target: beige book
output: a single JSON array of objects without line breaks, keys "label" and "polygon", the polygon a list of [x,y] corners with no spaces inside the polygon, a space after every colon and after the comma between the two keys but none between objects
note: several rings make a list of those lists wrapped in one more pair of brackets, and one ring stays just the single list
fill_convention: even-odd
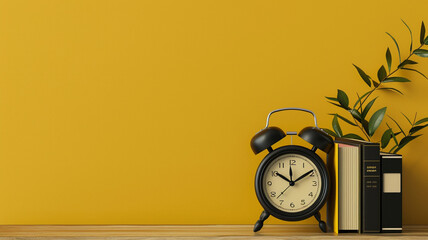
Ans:
[{"label": "beige book", "polygon": [[338,231],[360,231],[360,173],[361,175],[360,166],[360,150],[358,146],[339,143],[338,146]]}]

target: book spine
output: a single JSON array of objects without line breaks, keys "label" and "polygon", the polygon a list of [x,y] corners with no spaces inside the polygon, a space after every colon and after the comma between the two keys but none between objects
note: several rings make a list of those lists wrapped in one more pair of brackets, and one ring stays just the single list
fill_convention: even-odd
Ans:
[{"label": "book spine", "polygon": [[361,183],[362,191],[362,212],[361,216],[362,226],[362,232],[369,233],[376,233],[380,232],[380,213],[381,215],[380,203],[381,199],[380,198],[380,176],[381,172],[380,165],[380,149],[379,145],[364,145],[362,155],[362,185]]},{"label": "book spine", "polygon": [[338,180],[337,182],[338,174],[338,144],[334,142],[334,146],[332,149],[327,155],[327,167],[330,174],[330,188],[329,197],[327,201],[327,226],[328,232],[338,233],[338,191]]},{"label": "book spine", "polygon": [[402,156],[398,155],[394,156],[381,156],[382,174],[382,192],[381,196],[382,206],[382,215],[381,222],[382,232],[402,232],[402,164]]}]

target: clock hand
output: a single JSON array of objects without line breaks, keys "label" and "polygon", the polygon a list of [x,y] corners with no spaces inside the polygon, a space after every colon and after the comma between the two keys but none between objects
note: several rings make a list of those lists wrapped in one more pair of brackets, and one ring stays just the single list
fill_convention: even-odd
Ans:
[{"label": "clock hand", "polygon": [[290,180],[281,174],[279,173],[277,173],[278,176],[288,182],[292,182]]},{"label": "clock hand", "polygon": [[314,171],[313,169],[309,171],[304,174],[295,180],[294,182],[296,182],[302,179],[307,176]]},{"label": "clock hand", "polygon": [[292,185],[290,185],[288,186],[287,187],[285,190],[280,193],[280,196],[279,194],[277,198],[278,198]]},{"label": "clock hand", "polygon": [[289,174],[291,181],[292,182],[293,182],[292,177],[293,173],[292,175],[292,171],[291,164],[289,170]]}]

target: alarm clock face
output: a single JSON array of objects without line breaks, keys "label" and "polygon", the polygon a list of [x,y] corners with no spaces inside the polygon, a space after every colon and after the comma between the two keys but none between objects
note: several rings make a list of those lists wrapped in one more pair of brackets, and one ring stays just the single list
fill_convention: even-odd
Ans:
[{"label": "alarm clock face", "polygon": [[266,211],[277,218],[289,221],[298,221],[312,216],[319,211],[325,202],[327,195],[329,180],[327,170],[324,163],[320,157],[312,151],[304,147],[293,145],[279,148],[268,154],[261,163],[257,171],[256,178],[256,193],[259,201]]},{"label": "alarm clock face", "polygon": [[284,154],[272,160],[266,169],[263,179],[264,189],[264,193],[270,203],[277,208],[286,212],[295,212],[302,211],[310,207],[319,196],[322,183],[319,170],[313,162],[305,156],[297,154]]}]

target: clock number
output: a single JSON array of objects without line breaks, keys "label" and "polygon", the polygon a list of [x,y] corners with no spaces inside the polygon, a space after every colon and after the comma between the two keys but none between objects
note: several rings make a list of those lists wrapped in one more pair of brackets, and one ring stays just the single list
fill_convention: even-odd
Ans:
[{"label": "clock number", "polygon": [[301,201],[301,205],[305,205],[305,200],[303,198]]},{"label": "clock number", "polygon": [[313,197],[313,193],[311,192],[307,195]]},{"label": "clock number", "polygon": [[294,208],[295,206],[293,202],[291,202],[290,205],[291,208]]},{"label": "clock number", "polygon": [[272,171],[272,175],[273,177],[277,177],[277,173],[279,172],[276,171]]},{"label": "clock number", "polygon": [[279,164],[279,168],[285,168],[285,163],[284,162],[280,162]]},{"label": "clock number", "polygon": [[317,186],[317,182],[316,181],[312,181],[313,183],[312,187],[313,186]]},{"label": "clock number", "polygon": [[305,168],[305,163],[303,161],[303,168]]},{"label": "clock number", "polygon": [[289,165],[296,165],[296,160],[290,160],[289,163]]},{"label": "clock number", "polygon": [[311,172],[310,176],[312,177],[316,176],[314,174],[314,172]]},{"label": "clock number", "polygon": [[283,205],[281,204],[285,201],[284,200],[280,200],[280,205]]},{"label": "clock number", "polygon": [[274,197],[276,196],[276,193],[277,192],[273,191],[269,194],[272,194],[269,196]]},{"label": "clock number", "polygon": [[273,184],[271,183],[273,182],[269,181],[268,180],[267,185],[271,186]]}]

